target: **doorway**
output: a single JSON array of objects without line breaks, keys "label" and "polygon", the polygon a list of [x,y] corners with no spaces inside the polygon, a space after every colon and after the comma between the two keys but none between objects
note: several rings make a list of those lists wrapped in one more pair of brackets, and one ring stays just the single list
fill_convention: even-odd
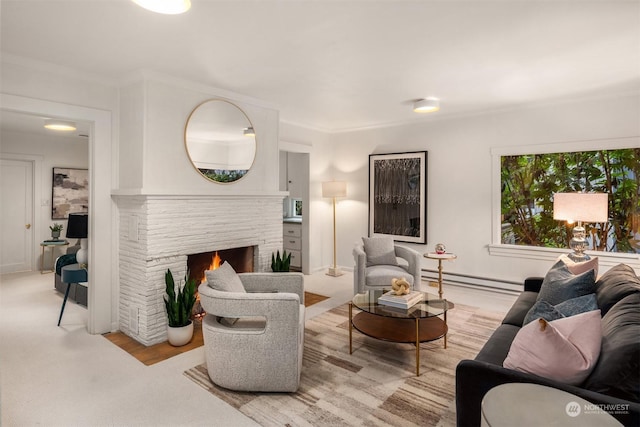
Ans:
[{"label": "doorway", "polygon": [[[118,326],[118,313],[117,309],[118,287],[115,280],[118,276],[114,263],[116,247],[113,236],[116,235],[115,204],[111,198],[114,176],[112,157],[113,153],[112,130],[112,111],[102,110],[14,95],[0,94],[0,104],[3,110],[31,115],[70,119],[90,123],[91,132],[88,139],[90,196],[89,203],[90,208],[89,235],[89,306],[87,330],[92,334],[100,334],[116,330]],[[36,195],[35,208],[39,205],[40,198]]]}]

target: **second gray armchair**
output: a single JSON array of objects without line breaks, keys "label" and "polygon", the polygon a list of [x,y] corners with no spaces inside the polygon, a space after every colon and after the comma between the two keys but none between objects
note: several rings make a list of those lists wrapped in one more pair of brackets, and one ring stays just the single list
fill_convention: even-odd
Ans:
[{"label": "second gray armchair", "polygon": [[356,245],[353,252],[355,262],[354,273],[354,294],[361,293],[371,289],[391,289],[391,279],[403,277],[411,284],[413,290],[419,285],[421,278],[421,255],[416,251],[407,247],[396,244],[390,237],[373,237],[371,238],[363,238],[363,245]]}]

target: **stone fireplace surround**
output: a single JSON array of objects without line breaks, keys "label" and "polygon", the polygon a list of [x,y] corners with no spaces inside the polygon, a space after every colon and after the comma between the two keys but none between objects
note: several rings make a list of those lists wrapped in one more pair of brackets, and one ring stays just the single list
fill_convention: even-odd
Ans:
[{"label": "stone fireplace surround", "polygon": [[147,346],[166,341],[166,316],[163,299],[165,293],[164,274],[170,268],[176,281],[182,284],[187,268],[187,255],[246,246],[254,246],[254,271],[270,271],[271,253],[282,249],[282,195],[278,193],[271,195],[195,195],[191,196],[122,194],[115,197],[119,213],[119,330]]}]

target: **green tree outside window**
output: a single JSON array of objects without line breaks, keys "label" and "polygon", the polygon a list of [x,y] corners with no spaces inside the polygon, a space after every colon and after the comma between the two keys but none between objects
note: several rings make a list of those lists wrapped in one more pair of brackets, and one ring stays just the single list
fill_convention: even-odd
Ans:
[{"label": "green tree outside window", "polygon": [[572,236],[571,230],[573,226],[553,219],[553,194],[560,192],[605,192],[609,194],[609,219],[607,223],[585,224],[591,249],[612,252],[640,253],[640,148],[625,149],[507,156],[501,156],[501,186],[502,243],[533,246],[566,248]]}]

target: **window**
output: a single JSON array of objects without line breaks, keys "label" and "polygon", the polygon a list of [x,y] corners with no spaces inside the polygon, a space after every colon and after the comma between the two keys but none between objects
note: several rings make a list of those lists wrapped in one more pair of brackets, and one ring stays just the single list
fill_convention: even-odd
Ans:
[{"label": "window", "polygon": [[[573,226],[553,219],[553,194],[559,192],[585,191],[590,192],[605,192],[609,194],[609,222],[600,224],[585,224],[591,250],[633,254],[640,253],[640,147],[638,138],[627,138],[620,140],[593,141],[545,146],[516,147],[512,152],[508,149],[494,149],[494,180],[500,187],[494,190],[494,218],[499,218],[494,224],[494,245],[513,245],[532,248],[567,248]],[[581,150],[583,145],[593,149]]]}]

